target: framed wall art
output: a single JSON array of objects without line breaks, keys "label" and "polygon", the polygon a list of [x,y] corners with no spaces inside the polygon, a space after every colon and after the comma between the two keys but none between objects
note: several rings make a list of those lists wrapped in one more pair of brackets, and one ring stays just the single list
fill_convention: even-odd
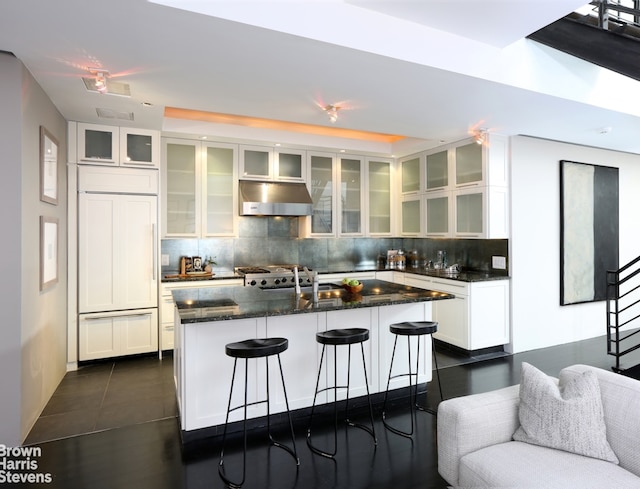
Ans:
[{"label": "framed wall art", "polygon": [[40,290],[42,291],[50,287],[58,281],[58,219],[50,217],[40,216]]},{"label": "framed wall art", "polygon": [[42,126],[40,126],[40,200],[52,204],[57,205],[58,201],[58,177],[57,173],[58,159],[58,141]]},{"label": "framed wall art", "polygon": [[606,300],[606,271],[619,269],[619,183],[618,168],[608,167],[562,160],[560,164],[561,212],[561,230],[560,303],[563,305]]}]

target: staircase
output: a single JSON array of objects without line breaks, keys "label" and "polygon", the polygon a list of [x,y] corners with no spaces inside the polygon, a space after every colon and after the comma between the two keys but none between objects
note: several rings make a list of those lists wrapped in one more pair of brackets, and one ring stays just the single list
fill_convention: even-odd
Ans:
[{"label": "staircase", "polygon": [[590,3],[593,7],[589,14],[573,13],[528,36],[528,38],[577,57],[584,60],[640,81],[640,3],[636,0],[597,0]]},{"label": "staircase", "polygon": [[616,361],[614,371],[636,378],[640,378],[640,365],[622,369],[620,359],[624,356],[640,348],[640,256],[617,270],[607,272],[607,353],[615,357]]}]

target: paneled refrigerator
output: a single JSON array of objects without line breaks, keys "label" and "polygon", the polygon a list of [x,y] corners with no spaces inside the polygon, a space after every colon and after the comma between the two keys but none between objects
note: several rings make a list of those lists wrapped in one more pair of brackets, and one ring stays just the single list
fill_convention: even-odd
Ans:
[{"label": "paneled refrigerator", "polygon": [[[78,255],[79,361],[158,351],[158,308],[157,225],[158,219],[157,174],[156,170],[139,170],[93,167],[80,167],[79,171],[78,218]],[[126,184],[132,178],[133,185]],[[117,193],[115,189],[126,189]]]}]

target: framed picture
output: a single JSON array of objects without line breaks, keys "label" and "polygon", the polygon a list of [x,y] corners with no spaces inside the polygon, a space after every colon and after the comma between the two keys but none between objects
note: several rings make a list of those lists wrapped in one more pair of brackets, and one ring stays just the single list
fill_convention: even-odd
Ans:
[{"label": "framed picture", "polygon": [[57,205],[58,201],[58,177],[57,173],[58,159],[58,141],[42,126],[40,126],[40,200],[52,204]]},{"label": "framed picture", "polygon": [[50,217],[40,216],[40,290],[42,291],[50,287],[58,281],[58,219]]},{"label": "framed picture", "polygon": [[562,160],[560,168],[561,198],[561,229],[560,304],[565,305],[606,300],[606,270],[617,270],[619,266],[619,174],[618,168]]}]

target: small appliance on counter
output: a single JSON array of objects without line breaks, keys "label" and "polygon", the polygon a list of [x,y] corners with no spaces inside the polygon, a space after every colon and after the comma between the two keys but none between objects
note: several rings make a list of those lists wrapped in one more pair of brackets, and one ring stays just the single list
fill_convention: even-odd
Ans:
[{"label": "small appliance on counter", "polygon": [[214,275],[210,270],[208,272],[205,266],[203,266],[203,261],[201,257],[197,256],[192,257],[186,256],[182,256],[180,259],[180,267],[177,275],[165,275],[164,278],[192,278],[196,277],[201,278],[208,278]]}]

